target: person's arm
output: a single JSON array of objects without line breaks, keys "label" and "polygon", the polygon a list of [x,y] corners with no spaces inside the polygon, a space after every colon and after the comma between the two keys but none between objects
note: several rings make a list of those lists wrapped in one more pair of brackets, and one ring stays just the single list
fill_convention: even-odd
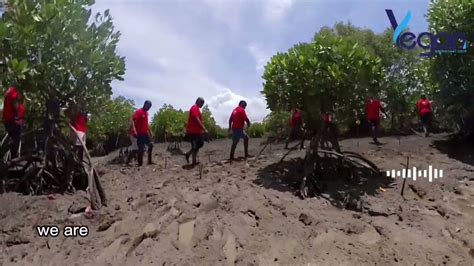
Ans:
[{"label": "person's arm", "polygon": [[380,109],[385,116],[388,116],[385,110],[382,105],[382,102],[380,105]]},{"label": "person's arm", "polygon": [[132,129],[132,131],[135,136],[137,135],[136,126],[135,128],[135,123],[133,115],[132,116],[130,120],[130,122]]},{"label": "person's arm", "polygon": [[14,99],[13,101],[14,113],[14,120],[16,121],[20,119],[19,116],[19,106],[20,104],[18,99]]},{"label": "person's arm", "polygon": [[231,131],[232,129],[232,113],[231,116],[229,118],[229,125],[228,130]]},{"label": "person's arm", "polygon": [[151,139],[152,137],[153,139],[153,135],[152,132],[150,128],[148,128],[148,133]]},{"label": "person's arm", "polygon": [[207,130],[204,125],[201,121],[198,116],[194,116],[195,121],[197,122],[204,131],[206,134],[207,132]]},{"label": "person's arm", "polygon": [[297,125],[301,128],[300,129],[304,131],[305,127],[304,120],[303,121],[303,116],[301,113],[301,116],[300,116],[298,124],[300,125]]}]

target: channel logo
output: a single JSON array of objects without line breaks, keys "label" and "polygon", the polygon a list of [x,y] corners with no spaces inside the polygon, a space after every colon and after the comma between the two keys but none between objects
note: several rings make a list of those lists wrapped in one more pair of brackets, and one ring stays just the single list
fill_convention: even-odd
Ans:
[{"label": "channel logo", "polygon": [[399,25],[392,10],[390,9],[385,9],[386,13],[394,31],[392,42],[400,48],[410,50],[416,48],[417,44],[421,48],[430,51],[423,53],[419,56],[431,56],[444,53],[451,54],[457,53],[458,54],[467,53],[468,46],[466,33],[462,32],[439,32],[435,33],[427,32],[423,32],[417,35],[409,31],[404,31],[408,28],[408,24],[412,16],[409,9]]},{"label": "channel logo", "polygon": [[407,169],[397,170],[394,169],[385,171],[387,172],[387,177],[397,178],[395,177],[408,178],[412,178],[414,182],[415,181],[419,178],[423,177],[424,178],[428,178],[429,182],[432,182],[434,179],[443,178],[443,170],[441,169],[434,169],[431,164],[430,166],[429,164],[428,170],[418,170],[415,166],[411,169]]}]

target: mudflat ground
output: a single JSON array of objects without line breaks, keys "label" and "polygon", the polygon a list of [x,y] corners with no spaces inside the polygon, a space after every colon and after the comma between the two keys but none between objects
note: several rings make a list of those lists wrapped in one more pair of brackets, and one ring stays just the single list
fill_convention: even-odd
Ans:
[{"label": "mudflat ground", "polygon": [[[93,217],[86,217],[82,211],[87,205],[84,193],[79,192],[72,195],[36,196],[32,197],[9,193],[0,195],[0,265],[263,265],[362,265],[474,265],[474,149],[465,145],[448,145],[446,134],[426,138],[414,135],[400,138],[392,137],[382,138],[383,146],[372,146],[369,139],[348,139],[341,142],[342,149],[357,152],[372,160],[383,170],[403,169],[409,155],[410,166],[428,170],[428,164],[445,172],[443,178],[430,182],[423,178],[407,181],[404,199],[400,195],[402,178],[381,178],[370,181],[370,185],[347,184],[333,187],[319,197],[303,200],[295,194],[301,177],[300,166],[304,151],[295,151],[279,164],[280,159],[286,152],[281,144],[268,145],[261,157],[225,164],[231,140],[214,141],[205,145],[200,155],[201,167],[183,169],[184,157],[167,153],[165,144],[157,144],[154,153],[156,165],[139,168],[107,163],[117,154],[97,160],[109,201],[108,206],[93,212]],[[36,225],[57,225],[61,230],[67,225],[85,225],[90,231],[86,237],[67,238],[61,235],[57,237],[38,237]],[[349,191],[358,191],[359,209],[350,210],[344,198]],[[256,154],[260,151],[262,139],[251,139],[250,153]],[[237,156],[243,155],[242,147],[238,147]],[[185,151],[189,147],[183,143],[182,147]]]}]

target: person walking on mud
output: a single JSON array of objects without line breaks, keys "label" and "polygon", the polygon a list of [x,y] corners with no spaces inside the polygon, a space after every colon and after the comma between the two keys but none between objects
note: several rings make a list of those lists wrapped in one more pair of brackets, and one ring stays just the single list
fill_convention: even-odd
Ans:
[{"label": "person walking on mud", "polygon": [[425,137],[429,137],[429,132],[431,125],[433,114],[431,107],[431,102],[427,99],[425,95],[423,94],[416,104],[422,124],[425,136]]},{"label": "person walking on mud", "polygon": [[148,164],[154,164],[152,160],[152,155],[153,145],[151,140],[152,138],[152,134],[149,127],[148,120],[148,112],[152,105],[151,101],[146,100],[142,108],[136,110],[133,115],[133,134],[137,136],[137,142],[138,150],[137,154],[138,166],[142,166],[143,162],[143,157],[144,153],[145,145],[147,146],[148,154]]},{"label": "person walking on mud", "polygon": [[305,141],[303,125],[302,114],[301,110],[297,107],[292,108],[292,113],[289,121],[290,127],[290,133],[288,137],[287,138],[285,145],[285,149],[289,149],[288,148],[289,143],[293,140],[300,140],[300,149],[304,149],[304,139]]},{"label": "person walking on mud", "polygon": [[22,100],[22,96],[13,84],[7,91],[4,96],[3,111],[3,123],[10,139],[10,149],[11,159],[17,158],[18,154],[18,150],[21,139],[21,135],[23,130],[25,117],[25,108],[24,104]]},{"label": "person walking on mud", "polygon": [[371,95],[367,103],[367,115],[370,127],[371,127],[372,137],[374,141],[375,144],[379,145],[381,144],[378,140],[378,133],[380,125],[380,112],[383,112],[385,115],[385,111],[382,106],[381,101],[377,99],[375,99]]},{"label": "person walking on mud", "polygon": [[184,154],[186,160],[189,166],[189,158],[192,154],[192,167],[198,164],[197,160],[197,156],[199,149],[203,147],[204,143],[204,134],[208,133],[207,129],[205,128],[200,108],[202,108],[205,102],[203,98],[199,97],[189,111],[188,120],[186,126],[186,134],[185,139],[191,143],[191,149]]},{"label": "person walking on mud", "polygon": [[323,145],[325,141],[329,141],[331,144],[333,149],[338,152],[340,153],[340,147],[338,141],[338,131],[336,125],[334,124],[332,116],[323,108],[321,110],[321,114],[323,122],[323,126],[322,131],[323,132],[321,140],[321,146],[324,147]]},{"label": "person walking on mud", "polygon": [[241,138],[243,138],[244,142],[244,150],[245,158],[251,157],[248,152],[248,146],[249,138],[247,134],[244,129],[245,123],[247,123],[247,128],[250,127],[251,123],[247,116],[245,109],[248,104],[243,100],[238,103],[240,104],[233,110],[229,119],[229,132],[232,132],[232,144],[230,154],[230,161],[234,161],[234,156],[235,150]]}]

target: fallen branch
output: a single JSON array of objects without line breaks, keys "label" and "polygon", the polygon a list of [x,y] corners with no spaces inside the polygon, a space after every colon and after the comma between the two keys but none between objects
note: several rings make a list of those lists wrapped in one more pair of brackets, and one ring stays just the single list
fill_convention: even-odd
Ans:
[{"label": "fallen branch", "polygon": [[256,157],[257,159],[259,157],[270,143],[270,142],[268,139],[266,143],[264,146],[260,151]]},{"label": "fallen branch", "polygon": [[285,154],[280,160],[279,163],[283,162],[283,161],[286,157],[287,156],[299,146],[300,146],[300,143],[298,143],[298,144],[290,148],[288,152],[286,153]]}]

